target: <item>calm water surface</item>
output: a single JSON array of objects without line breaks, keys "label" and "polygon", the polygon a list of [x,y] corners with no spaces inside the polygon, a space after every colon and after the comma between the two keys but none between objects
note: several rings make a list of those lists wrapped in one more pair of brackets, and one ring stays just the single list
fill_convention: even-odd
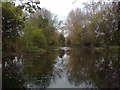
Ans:
[{"label": "calm water surface", "polygon": [[108,52],[99,52],[84,48],[73,48],[63,47],[59,50],[50,50],[46,53],[43,55],[24,55],[16,56],[15,55],[13,59],[9,58],[5,60],[8,62],[4,62],[3,71],[3,81],[2,85],[4,89],[6,87],[17,88],[120,88],[120,54],[119,50],[115,52],[110,51]]}]

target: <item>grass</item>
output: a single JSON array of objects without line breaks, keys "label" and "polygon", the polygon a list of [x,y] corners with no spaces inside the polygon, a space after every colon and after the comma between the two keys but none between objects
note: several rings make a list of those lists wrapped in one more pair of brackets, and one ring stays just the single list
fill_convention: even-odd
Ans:
[{"label": "grass", "polygon": [[45,49],[41,48],[33,48],[32,50],[26,53],[23,52],[23,54],[28,54],[31,55],[29,54],[34,55],[41,55],[45,53],[47,51]]},{"label": "grass", "polygon": [[110,46],[110,49],[120,49],[120,46]]},{"label": "grass", "polygon": [[104,48],[106,47],[101,47],[93,48],[97,51],[102,52],[107,51],[111,52],[115,53],[113,52],[118,52],[119,49],[120,51],[120,46],[109,46],[109,49]]}]

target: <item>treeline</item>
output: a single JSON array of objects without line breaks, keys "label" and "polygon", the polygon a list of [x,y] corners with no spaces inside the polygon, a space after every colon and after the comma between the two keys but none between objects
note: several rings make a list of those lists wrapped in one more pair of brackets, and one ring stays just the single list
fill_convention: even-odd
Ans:
[{"label": "treeline", "polygon": [[120,7],[118,1],[116,2],[105,2],[99,1],[101,2],[94,2],[84,3],[84,8],[82,10],[79,8],[76,9],[71,11],[68,16],[65,24],[67,29],[69,32],[69,36],[67,40],[70,41],[73,46],[77,45],[78,46],[95,47],[103,47],[109,49],[109,46],[120,46],[120,31],[119,27],[120,27],[118,23],[119,23],[120,13]]},{"label": "treeline", "polygon": [[[58,36],[57,29],[55,25],[55,24],[57,20],[56,18],[58,17],[54,16],[53,16],[51,12],[45,9],[42,9],[41,12],[37,12],[30,16],[29,20],[27,21],[26,22],[26,26],[24,32],[25,32],[24,37],[24,43],[25,41],[24,49],[25,47],[28,51],[36,48],[41,48],[46,49],[51,46],[55,46],[59,44],[58,40]],[[42,11],[42,15],[41,13]]]},{"label": "treeline", "polygon": [[62,24],[62,21],[59,21],[56,15],[53,14],[49,11],[45,9],[41,9],[39,6],[40,2],[36,2],[30,1],[25,3],[21,2],[17,7],[15,4],[15,2],[3,2],[2,5],[2,48],[3,54],[12,53],[12,52],[16,53],[21,52],[33,52],[37,51],[46,50],[50,47],[61,45],[60,43],[61,41],[57,30],[59,29],[61,24]]}]

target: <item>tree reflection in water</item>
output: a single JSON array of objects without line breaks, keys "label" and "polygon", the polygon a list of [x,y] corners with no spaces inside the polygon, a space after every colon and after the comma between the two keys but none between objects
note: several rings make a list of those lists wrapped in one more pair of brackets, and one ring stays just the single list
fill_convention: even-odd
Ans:
[{"label": "tree reflection in water", "polygon": [[[7,62],[3,62],[2,65],[3,65],[2,72],[2,86],[3,90],[5,88],[25,88],[24,84],[23,83],[25,82],[23,68],[23,64],[21,63],[23,63],[21,59],[17,60],[19,59],[15,56],[10,56],[12,57],[1,59],[4,61],[5,61]],[[22,57],[17,56],[20,58]],[[13,60],[13,61],[10,60],[14,59]]]},{"label": "tree reflection in water", "polygon": [[51,78],[54,82],[56,77],[53,71],[54,69],[55,58],[56,60],[58,53],[57,55],[57,51],[51,51],[53,52],[48,52],[45,54],[41,56],[37,59],[36,60],[34,56],[34,61],[33,58],[29,57],[28,59],[25,59],[26,61],[24,66],[27,66],[23,69],[25,70],[25,73],[28,77],[27,76],[28,82],[26,82],[26,86],[30,88],[30,87],[35,88],[44,88],[48,87],[51,81]]},{"label": "tree reflection in water", "polygon": [[120,50],[117,51],[119,52],[113,51],[99,52],[97,51],[85,48],[71,48],[73,49],[54,51],[50,51],[43,55],[32,55],[20,57],[10,58],[4,59],[4,61],[6,60],[7,62],[4,62],[3,67],[3,82],[2,84],[4,89],[7,85],[8,88],[40,88],[55,87],[55,85],[58,85],[58,87],[61,83],[61,87],[63,87],[67,86],[68,88],[72,87],[89,88],[93,87],[104,88],[119,88],[120,86]]},{"label": "tree reflection in water", "polygon": [[98,54],[101,55],[96,60],[96,64],[94,66],[94,70],[91,74],[91,77],[98,87],[107,88],[119,88],[120,86],[120,50],[117,51],[119,52],[107,52],[104,54]]},{"label": "tree reflection in water", "polygon": [[74,85],[78,86],[82,84],[87,85],[84,87],[91,87],[108,88],[119,88],[120,86],[120,55],[120,50],[117,51],[119,52],[114,52],[108,51],[100,53],[100,52],[93,51],[89,49],[79,49],[79,50],[74,48],[71,53],[70,55],[71,59],[67,66],[68,74],[68,79],[71,84],[76,84]]},{"label": "tree reflection in water", "polygon": [[88,49],[72,48],[70,56],[70,61],[67,65],[66,67],[68,71],[67,73],[68,77],[68,79],[70,83],[80,87],[85,88],[90,87],[88,88],[92,87],[95,87],[89,76],[90,76],[89,74],[89,70],[91,70],[93,65],[94,65],[94,60],[95,58],[91,50]]},{"label": "tree reflection in water", "polygon": [[[9,58],[10,60],[6,62],[8,66],[3,69],[3,88],[6,88],[7,85],[7,88],[43,88],[48,87],[51,80],[52,79],[53,81],[56,76],[54,76],[53,70],[53,66],[55,62],[55,60],[57,56],[57,51],[52,51],[52,53],[50,52],[45,53],[47,54],[41,55],[29,55],[21,57],[17,57],[21,59],[17,59],[17,60],[14,64],[13,62],[15,61],[10,58]],[[20,65],[18,65],[19,61],[20,63],[22,59],[22,64]]]}]

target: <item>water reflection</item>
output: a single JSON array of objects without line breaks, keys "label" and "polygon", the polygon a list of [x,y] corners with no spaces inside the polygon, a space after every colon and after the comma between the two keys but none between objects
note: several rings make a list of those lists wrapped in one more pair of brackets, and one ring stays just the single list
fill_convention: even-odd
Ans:
[{"label": "water reflection", "polygon": [[[67,68],[69,69],[68,72],[68,78],[70,83],[71,81],[71,83],[76,85],[77,86],[82,85],[84,82],[85,87],[90,87],[107,88],[118,88],[120,87],[120,50],[118,50],[119,52],[113,52],[109,51],[108,53],[108,51],[104,52],[98,52],[88,49],[72,49],[71,58],[71,59],[70,63],[69,63]],[[82,87],[84,87],[83,85]]]},{"label": "water reflection", "polygon": [[61,49],[57,52],[59,53],[59,57],[62,58],[65,53],[65,51]]},{"label": "water reflection", "polygon": [[[55,62],[54,60],[55,60],[57,56],[57,52],[55,51],[51,51],[53,52],[48,52],[45,54],[41,56],[36,56],[35,57],[31,58],[31,55],[30,57],[26,57],[24,58],[25,60],[24,68],[24,72],[27,77],[27,81],[26,84],[27,88],[43,88],[48,87],[51,79],[54,80],[55,77],[53,71],[53,66]],[[36,57],[36,59],[35,58]],[[34,58],[34,60],[33,59]]]},{"label": "water reflection", "polygon": [[101,58],[99,55],[99,57],[96,61],[96,63],[95,63],[93,72],[91,74],[92,77],[91,77],[98,87],[107,88],[119,88],[120,86],[120,52],[110,52],[112,53],[107,52],[106,53],[101,55]]},{"label": "water reflection", "polygon": [[[20,58],[18,61],[18,59],[15,55],[15,57],[12,62],[10,59],[14,57],[13,56],[10,58],[3,59],[4,61],[3,61],[2,75],[3,73],[2,78],[2,88],[24,88],[26,87],[22,84],[25,82],[24,78],[23,74],[24,76],[23,70],[23,66]],[[6,60],[8,61],[6,62],[4,62]]]},{"label": "water reflection", "polygon": [[93,53],[92,51],[88,49],[84,49],[80,48],[79,49],[77,48],[73,48],[70,55],[70,59],[71,59],[69,63],[68,62],[66,69],[67,67],[68,73],[67,71],[68,77],[68,79],[70,83],[75,85],[76,87],[87,88],[95,87],[94,84],[91,79],[89,75],[89,71],[92,70],[92,65],[94,65],[94,62],[93,62],[95,58]]},{"label": "water reflection", "polygon": [[100,52],[85,48],[73,48],[71,49],[66,47],[62,47],[60,50],[56,51],[50,51],[43,55],[27,55],[21,56],[23,55],[17,56],[12,56],[12,58],[5,58],[3,64],[3,85],[2,83],[4,89],[6,87],[11,88],[89,88],[93,87],[104,88],[119,88],[120,86],[120,50],[112,52],[111,51],[107,52]]}]

